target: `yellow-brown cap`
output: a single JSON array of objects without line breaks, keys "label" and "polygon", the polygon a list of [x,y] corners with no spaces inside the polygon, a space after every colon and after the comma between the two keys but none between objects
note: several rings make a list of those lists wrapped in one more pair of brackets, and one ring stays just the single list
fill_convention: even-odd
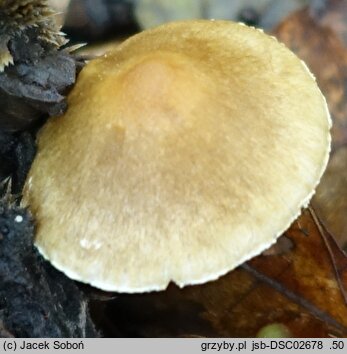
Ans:
[{"label": "yellow-brown cap", "polygon": [[44,256],[70,277],[103,289],[122,292],[140,292],[164,289],[171,280],[180,286],[201,283],[215,279],[267,248],[285,231],[311,198],[326,166],[330,149],[330,119],[325,100],[306,66],[292,53],[273,38],[253,28],[231,22],[202,20],[170,23],[134,36],[107,55],[91,62],[84,68],[69,98],[69,109],[64,116],[51,119],[40,133],[38,152],[25,186],[24,202],[30,205],[37,220],[36,245]]}]

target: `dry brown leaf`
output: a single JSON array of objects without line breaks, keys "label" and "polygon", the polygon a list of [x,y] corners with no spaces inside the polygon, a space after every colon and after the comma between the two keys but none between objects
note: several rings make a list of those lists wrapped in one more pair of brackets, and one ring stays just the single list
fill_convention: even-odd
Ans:
[{"label": "dry brown leaf", "polygon": [[[275,31],[277,38],[284,43],[296,53],[299,57],[305,61],[316,77],[319,85],[327,99],[329,108],[333,118],[334,124],[332,131],[333,139],[333,146],[334,150],[347,142],[347,48],[341,38],[342,35],[335,32],[335,29],[343,27],[347,20],[347,4],[347,0],[338,1],[339,7],[335,6],[336,1],[328,1],[327,6],[324,11],[314,17],[310,15],[309,8],[295,13],[287,18]],[[341,7],[345,7],[346,9],[341,15]],[[331,26],[326,25],[330,21]],[[332,25],[331,21],[336,22]]]},{"label": "dry brown leaf", "polygon": [[341,247],[345,247],[347,243],[347,177],[346,172],[347,168],[347,153],[344,147],[347,143],[347,0],[327,0],[324,7],[320,8],[313,6],[317,2],[313,2],[311,8],[297,12],[287,18],[275,31],[275,35],[306,62],[316,77],[319,85],[326,97],[333,121],[332,136],[332,157],[327,170],[318,188],[317,193],[313,200],[313,204],[323,222],[339,243]]},{"label": "dry brown leaf", "polygon": [[347,236],[347,146],[338,149],[332,157],[329,163],[327,170],[324,175],[322,181],[322,185],[318,188],[313,204],[318,214],[332,234],[336,236],[337,240],[341,246],[345,248]]},{"label": "dry brown leaf", "polygon": [[[137,295],[121,295],[113,302],[106,305],[105,311],[112,324],[109,335],[152,337],[194,336],[216,337],[254,337],[261,328],[272,323],[283,323],[295,337],[310,337],[347,336],[347,308],[340,286],[346,287],[347,281],[344,262],[347,258],[331,245],[321,225],[306,211],[286,234],[295,246],[284,254],[269,256],[259,256],[218,280],[207,284],[180,289],[172,284],[166,292]],[[331,250],[326,247],[329,243]]]},{"label": "dry brown leaf", "polygon": [[310,14],[318,24],[324,27],[329,28],[344,42],[345,46],[347,45],[347,0],[324,0],[322,5],[322,1],[312,1],[310,9]]}]

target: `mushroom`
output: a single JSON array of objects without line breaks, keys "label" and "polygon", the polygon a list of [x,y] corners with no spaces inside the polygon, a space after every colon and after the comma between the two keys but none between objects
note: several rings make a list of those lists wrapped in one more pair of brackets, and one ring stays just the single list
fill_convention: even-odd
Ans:
[{"label": "mushroom", "polygon": [[273,38],[256,29],[232,22],[199,20],[170,23],[138,34],[124,42],[118,48],[86,65],[68,99],[69,107],[65,115],[51,119],[39,133],[38,152],[26,182],[23,202],[30,206],[37,220],[36,245],[45,258],[70,277],[105,290],[131,293],[165,289],[170,281],[181,286],[203,283],[217,278],[269,247],[288,228],[311,198],[327,164],[330,148],[330,119],[325,100],[308,69],[295,55]]}]

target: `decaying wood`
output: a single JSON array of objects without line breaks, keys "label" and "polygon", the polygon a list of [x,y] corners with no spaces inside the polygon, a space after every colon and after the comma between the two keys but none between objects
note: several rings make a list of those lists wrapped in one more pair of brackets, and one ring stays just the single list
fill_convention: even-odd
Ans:
[{"label": "decaying wood", "polygon": [[8,195],[0,201],[0,331],[0,337],[94,337],[98,335],[90,318],[87,299],[74,282],[57,271],[41,258],[34,249],[32,241],[34,230],[34,224],[28,212],[16,206],[12,198]]},{"label": "decaying wood", "polygon": [[53,12],[47,5],[46,0],[5,0],[0,2],[0,129],[8,131],[18,131],[31,127],[41,119],[48,115],[57,115],[63,113],[66,108],[65,94],[75,81],[77,62],[68,52],[58,49],[67,42],[56,26],[52,18]]}]

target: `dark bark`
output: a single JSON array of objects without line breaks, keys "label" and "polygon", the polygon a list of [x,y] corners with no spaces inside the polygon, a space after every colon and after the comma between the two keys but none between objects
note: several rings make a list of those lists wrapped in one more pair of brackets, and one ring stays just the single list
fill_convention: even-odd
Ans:
[{"label": "dark bark", "polygon": [[94,337],[98,336],[89,315],[86,297],[74,282],[45,262],[33,247],[32,242],[34,227],[31,217],[27,211],[16,206],[7,198],[3,198],[0,202],[0,336],[27,337]]}]

